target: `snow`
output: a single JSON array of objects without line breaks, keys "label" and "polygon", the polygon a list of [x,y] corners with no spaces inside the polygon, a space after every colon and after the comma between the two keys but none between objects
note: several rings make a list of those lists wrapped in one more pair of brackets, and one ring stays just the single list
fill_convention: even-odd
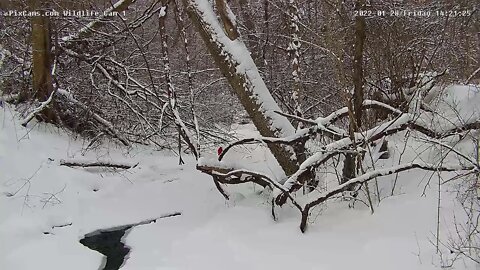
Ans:
[{"label": "snow", "polygon": [[160,18],[165,16],[166,14],[166,12],[167,6],[162,6],[159,12],[159,16]]},{"label": "snow", "polygon": [[[359,203],[352,209],[348,207],[348,202],[336,199],[327,201],[312,212],[308,231],[303,235],[298,228],[300,217],[298,211],[288,204],[277,210],[278,221],[273,221],[270,215],[269,193],[249,184],[225,187],[234,197],[227,203],[216,189],[210,177],[197,171],[194,157],[184,157],[186,164],[179,167],[178,158],[167,152],[154,151],[143,146],[134,146],[129,149],[107,143],[97,149],[86,152],[82,150],[83,142],[51,126],[32,121],[28,129],[21,127],[19,115],[7,104],[0,112],[0,269],[10,270],[37,269],[98,269],[102,261],[102,255],[80,244],[79,240],[86,234],[99,230],[135,223],[179,211],[181,215],[134,227],[125,236],[124,241],[132,249],[122,269],[144,270],[151,269],[303,269],[341,270],[345,269],[392,270],[440,269],[442,262],[433,244],[435,240],[438,186],[426,184],[431,174],[416,170],[400,173],[395,196],[384,197],[372,215],[367,207]],[[226,163],[249,163],[256,170],[261,169],[280,180],[279,172],[268,172],[274,159],[264,146],[250,145],[233,149],[225,158]],[[460,223],[465,215],[456,200],[453,186],[443,185],[441,191],[440,233],[443,240],[455,235],[453,216]],[[69,160],[94,161],[100,160],[139,165],[129,170],[92,170],[59,166],[61,159]],[[478,106],[477,92],[458,87],[445,92],[448,102],[453,101],[462,106],[460,114],[470,115]],[[437,163],[438,150],[426,151],[420,142],[411,141],[402,162],[413,162],[416,158]],[[392,149],[392,159],[376,162],[378,169],[396,166],[405,141],[404,134],[396,134],[389,139]],[[383,176],[379,182],[383,195],[390,190],[395,175]],[[244,137],[258,136],[251,125],[233,127]],[[467,260],[459,259],[454,269],[477,269],[476,265]],[[443,263],[454,257],[442,246]],[[216,154],[211,151],[198,161],[215,160]],[[325,181],[332,188],[334,178],[328,177]],[[426,196],[421,195],[426,185]]]}]

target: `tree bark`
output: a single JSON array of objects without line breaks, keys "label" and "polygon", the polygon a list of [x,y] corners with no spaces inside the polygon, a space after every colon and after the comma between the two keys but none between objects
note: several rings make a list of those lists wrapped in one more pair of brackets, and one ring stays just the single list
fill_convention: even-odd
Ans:
[{"label": "tree bark", "polygon": [[[363,67],[363,57],[364,45],[366,36],[365,31],[365,18],[362,16],[356,16],[355,19],[355,36],[353,70],[353,82],[354,86],[353,105],[356,125],[356,129],[359,130],[362,125],[362,114],[363,110],[362,105],[364,97],[364,87],[363,80],[364,82]],[[365,4],[365,0],[357,0],[355,9],[361,9]]]},{"label": "tree bark", "polygon": [[[53,90],[52,66],[53,62],[51,50],[51,31],[50,18],[47,16],[35,16],[31,18],[31,24],[32,30],[31,34],[32,54],[32,84],[34,96],[31,98],[35,98],[40,101],[46,101],[50,96]],[[56,119],[51,106],[42,111],[41,117],[46,121],[52,122]],[[42,9],[45,7],[45,3],[40,1],[31,0],[30,2],[33,9],[43,13]]]},{"label": "tree bark", "polygon": [[[366,36],[365,31],[365,18],[361,16],[356,16],[355,19],[354,31],[355,35],[354,42],[353,69],[353,73],[352,80],[353,78],[354,91],[351,103],[349,100],[350,120],[350,134],[354,134],[355,132],[359,131],[362,125],[363,104],[364,94],[364,87],[363,83],[364,79],[363,70],[363,58],[364,44]],[[343,183],[355,177],[357,172],[357,160],[358,156],[347,154],[345,156],[344,166],[342,172],[343,175],[342,182]],[[365,0],[357,0],[355,3],[355,9],[360,10],[365,4]]]}]

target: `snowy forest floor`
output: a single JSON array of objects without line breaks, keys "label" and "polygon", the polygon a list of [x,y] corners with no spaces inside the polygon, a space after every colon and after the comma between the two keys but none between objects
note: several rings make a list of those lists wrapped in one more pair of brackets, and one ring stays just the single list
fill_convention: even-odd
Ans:
[{"label": "snowy forest floor", "polygon": [[[390,270],[436,269],[449,264],[453,257],[444,247],[440,248],[441,254],[436,252],[438,187],[436,176],[426,185],[432,173],[416,170],[400,174],[396,195],[383,198],[372,216],[369,208],[358,202],[353,209],[348,207],[348,202],[337,200],[328,201],[326,206],[318,207],[307,232],[303,235],[298,228],[300,214],[288,205],[279,210],[279,221],[272,220],[267,196],[250,184],[229,189],[238,193],[227,203],[216,189],[210,177],[197,171],[194,158],[185,157],[186,165],[178,165],[178,158],[171,153],[155,151],[142,146],[127,150],[111,144],[85,152],[83,141],[74,139],[64,132],[49,125],[34,123],[27,129],[20,126],[18,117],[11,106],[0,109],[0,270],[59,269],[99,269],[103,259],[102,255],[82,245],[79,241],[87,234],[98,230],[132,224],[178,212],[180,215],[133,227],[123,236],[123,242],[131,249],[121,269],[309,269],[334,270],[349,269]],[[441,186],[440,241],[447,242],[456,236],[454,224],[463,222],[464,211],[456,199],[456,188],[453,183]],[[127,170],[70,168],[59,164],[62,159],[115,161],[139,165]],[[233,160],[242,159],[268,170],[272,158],[265,148],[259,147],[241,148],[228,157]],[[477,265],[466,259],[458,258],[453,269],[479,269]],[[382,189],[387,194],[394,176],[382,178]],[[237,126],[238,133],[246,135],[252,132],[252,125]],[[393,138],[401,150],[402,134]],[[384,164],[399,164],[394,156]]]}]

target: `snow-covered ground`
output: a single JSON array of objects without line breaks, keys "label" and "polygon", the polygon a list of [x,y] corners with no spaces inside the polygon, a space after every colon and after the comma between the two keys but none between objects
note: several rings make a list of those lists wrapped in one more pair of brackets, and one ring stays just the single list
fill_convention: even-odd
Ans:
[{"label": "snow-covered ground", "polygon": [[[300,216],[296,210],[287,206],[279,210],[279,221],[272,221],[267,197],[251,185],[230,188],[230,192],[241,191],[227,203],[216,189],[210,177],[197,171],[194,158],[186,158],[186,165],[178,166],[178,158],[167,152],[156,152],[140,146],[129,150],[112,145],[104,145],[94,151],[83,152],[83,141],[73,139],[63,132],[49,125],[33,124],[27,130],[19,125],[19,119],[9,106],[0,109],[0,270],[43,269],[99,269],[103,256],[79,243],[84,235],[97,230],[134,223],[181,211],[180,216],[161,219],[154,223],[136,226],[127,233],[123,240],[131,249],[122,269],[319,269],[323,270],[360,269],[378,270],[393,269],[438,269],[454,257],[442,247],[442,258],[436,251],[438,187],[436,177],[426,189],[426,196],[421,195],[431,174],[417,170],[400,174],[396,195],[384,198],[371,215],[369,208],[357,203],[355,208],[348,208],[348,202],[337,200],[327,202],[329,207],[318,207],[307,232],[303,235],[298,228]],[[463,210],[455,200],[454,185],[446,185],[441,188],[440,240],[447,241],[450,236],[455,238],[454,223],[462,223]],[[58,165],[62,159],[99,160],[139,163],[134,169],[116,171],[73,168]],[[241,147],[235,152],[226,157],[233,160],[244,159],[268,172],[275,164],[263,146],[246,148]],[[478,91],[464,89],[461,95],[456,95],[452,100],[474,104],[461,107],[465,114],[472,112],[480,101]],[[395,158],[402,149],[403,134],[398,134],[393,138],[398,144],[392,159],[384,162],[384,166],[399,164]],[[470,261],[458,259],[454,269],[480,269]],[[392,176],[379,179],[385,195],[391,187]],[[240,133],[247,134],[252,131],[249,125],[237,127]],[[421,154],[423,158],[434,158],[432,151]],[[409,147],[417,149],[418,145],[413,142]]]}]

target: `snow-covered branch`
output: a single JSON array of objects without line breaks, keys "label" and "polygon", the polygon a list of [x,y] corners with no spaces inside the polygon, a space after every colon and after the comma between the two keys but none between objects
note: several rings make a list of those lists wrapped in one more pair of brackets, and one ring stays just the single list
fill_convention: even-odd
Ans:
[{"label": "snow-covered branch", "polygon": [[52,91],[47,100],[40,103],[40,105],[31,112],[25,117],[21,123],[22,126],[26,127],[29,122],[37,115],[42,112],[52,103],[54,95],[55,95],[56,91]]},{"label": "snow-covered branch", "polygon": [[[471,129],[480,129],[480,120],[468,123],[462,126],[458,126],[449,130],[437,131],[427,127],[426,122],[423,118],[408,113],[404,113],[386,104],[377,101],[365,100],[363,104],[367,108],[378,108],[387,110],[398,116],[394,119],[365,131],[354,133],[354,141],[349,137],[344,136],[337,140],[320,148],[318,152],[309,157],[302,163],[297,171],[290,175],[283,185],[283,190],[287,190],[292,193],[303,186],[298,179],[304,179],[309,171],[313,170],[335,156],[346,153],[355,154],[362,154],[365,150],[361,146],[407,129],[415,130],[433,139],[444,138]],[[294,135],[282,138],[260,137],[243,139],[228,145],[220,155],[219,160],[223,158],[230,149],[238,145],[252,143],[281,144],[292,145],[296,143],[304,143],[316,133],[327,130],[325,126],[333,127],[331,124],[347,113],[347,108],[342,108],[324,118],[317,118],[316,122],[317,126],[310,127],[309,129],[300,129]],[[276,194],[277,198],[277,203],[283,204],[286,198],[281,194]]]},{"label": "snow-covered branch", "polygon": [[120,142],[126,146],[130,146],[130,145],[129,141],[120,134],[109,121],[106,120],[102,117],[96,113],[90,110],[90,108],[86,105],[75,99],[72,95],[72,94],[62,89],[57,89],[57,93],[68,100],[70,102],[84,110],[92,115],[93,118],[99,123],[106,128],[106,129],[113,137],[117,138]]},{"label": "snow-covered branch", "polygon": [[[227,165],[221,162],[214,161],[201,158],[197,165],[197,169],[214,177],[214,181],[219,182],[225,184],[239,184],[248,182],[252,182],[258,184],[262,186],[269,186],[273,189],[281,190],[287,198],[289,198],[294,206],[301,211],[301,206],[297,202],[291,195],[288,190],[283,189],[283,186],[278,182],[268,175],[257,172],[250,170],[239,168],[233,168],[236,166]],[[225,196],[226,192],[221,192]],[[228,199],[228,196],[225,197]]]},{"label": "snow-covered branch", "polygon": [[[325,117],[319,117],[314,121],[325,126],[328,126],[333,124],[337,121],[344,117],[348,116],[348,107],[344,107],[342,108],[337,110]],[[363,103],[363,109],[378,109],[385,110],[391,113],[398,115],[398,114],[402,114],[403,112],[387,104],[378,101],[372,100],[364,100]]]},{"label": "snow-covered branch", "polygon": [[[289,199],[301,212],[302,216],[300,228],[304,233],[310,209],[335,195],[353,188],[378,177],[389,175],[412,169],[420,169],[428,171],[461,171],[480,172],[480,168],[476,161],[438,140],[462,132],[473,129],[480,129],[480,120],[474,119],[459,126],[455,126],[448,129],[439,129],[428,125],[431,121],[425,114],[411,113],[404,113],[386,104],[377,101],[367,100],[363,102],[363,107],[385,110],[397,116],[393,119],[368,130],[356,132],[350,136],[341,138],[323,146],[314,154],[301,163],[298,170],[291,175],[283,184],[277,181],[273,181],[243,168],[233,167],[229,168],[221,167],[227,163],[221,162],[227,151],[235,146],[248,143],[285,144],[303,143],[317,133],[333,127],[333,123],[348,114],[348,109],[344,108],[338,110],[326,117],[305,121],[314,126],[307,129],[300,129],[293,135],[282,138],[260,137],[244,139],[233,143],[227,147],[219,157],[217,163],[208,165],[204,164],[197,166],[200,170],[213,176],[217,182],[222,181],[229,184],[264,181],[275,190],[272,195],[276,204],[281,205]],[[446,147],[468,161],[467,165],[460,165],[432,164],[417,162],[413,162],[402,164],[388,168],[369,171],[351,179],[346,182],[323,193],[311,192],[300,198],[293,198],[293,194],[302,187],[306,177],[308,178],[308,173],[330,160],[334,156],[347,153],[355,155],[362,155],[367,151],[363,148],[370,143],[407,129],[416,131],[424,135],[426,141]],[[302,208],[297,207],[298,203]]]},{"label": "snow-covered branch", "polygon": [[136,0],[119,0],[110,7],[103,12],[102,15],[96,18],[92,21],[87,24],[75,33],[61,38],[62,42],[68,42],[82,38],[84,38],[91,34],[94,31],[103,24],[105,23],[105,18],[109,17],[109,14],[112,14],[114,12],[120,12],[126,10],[132,4],[136,2]]},{"label": "snow-covered branch", "polygon": [[60,163],[61,166],[76,167],[81,167],[85,168],[90,167],[104,167],[111,168],[128,169],[135,168],[138,164],[139,163],[133,164],[121,162],[106,161],[98,160],[94,161],[86,160],[76,160],[70,159],[68,160],[61,160]]},{"label": "snow-covered branch", "polygon": [[478,68],[469,76],[465,82],[465,84],[469,84],[479,73],[480,75],[480,67]]},{"label": "snow-covered branch", "polygon": [[[367,172],[344,183],[326,192],[318,193],[313,192],[307,195],[307,199],[303,206],[303,212],[307,212],[313,207],[342,192],[349,190],[354,186],[362,184],[375,178],[413,169],[420,169],[430,171],[444,172],[461,171],[466,171],[479,172],[478,167],[471,165],[467,166],[461,165],[453,165],[445,164],[439,165],[415,162],[411,162],[387,168],[385,168]],[[306,229],[306,221],[308,220],[302,218],[300,228],[304,233]]]},{"label": "snow-covered branch", "polygon": [[249,138],[243,139],[232,143],[227,146],[222,152],[219,156],[220,162],[226,154],[231,149],[236,146],[255,143],[276,144],[293,145],[297,143],[304,143],[308,138],[307,134],[308,134],[309,129],[302,129],[295,133],[295,135],[289,136],[284,138],[264,137],[258,136],[260,137]]}]

